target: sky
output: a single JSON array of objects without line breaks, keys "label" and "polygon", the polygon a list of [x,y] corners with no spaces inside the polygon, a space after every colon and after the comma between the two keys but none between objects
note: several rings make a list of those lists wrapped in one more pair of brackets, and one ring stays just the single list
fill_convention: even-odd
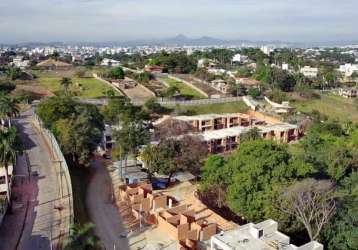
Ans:
[{"label": "sky", "polygon": [[209,36],[223,39],[262,40],[276,40],[294,42],[358,41],[358,0],[11,0],[0,0],[0,43],[33,42],[49,42],[53,41],[72,42],[88,42],[127,41],[139,39],[160,39],[174,36],[181,34],[191,37]]}]

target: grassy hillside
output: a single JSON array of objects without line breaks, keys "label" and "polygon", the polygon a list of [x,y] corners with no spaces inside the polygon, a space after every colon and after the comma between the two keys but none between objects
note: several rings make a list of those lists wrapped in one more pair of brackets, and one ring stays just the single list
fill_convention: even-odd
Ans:
[{"label": "grassy hillside", "polygon": [[106,84],[94,78],[90,77],[83,78],[79,78],[75,76],[73,71],[65,71],[63,72],[38,72],[34,73],[39,77],[35,81],[35,83],[48,90],[54,93],[54,94],[62,92],[63,88],[60,83],[62,77],[70,77],[73,83],[69,89],[78,96],[88,98],[97,98],[105,96],[107,91],[113,89]]},{"label": "grassy hillside", "polygon": [[174,86],[178,88],[180,92],[181,95],[186,96],[190,96],[194,99],[201,99],[206,98],[204,95],[187,85],[182,82],[174,80],[174,79],[167,78],[163,78],[161,79],[170,85],[168,86]]},{"label": "grassy hillside", "polygon": [[343,121],[351,120],[358,123],[358,111],[357,107],[354,103],[354,99],[348,99],[338,96],[331,94],[323,95],[322,94],[320,99],[314,99],[302,101],[296,101],[291,104],[296,107],[298,111],[305,112],[312,112],[314,109],[325,115],[329,118],[338,120]]}]

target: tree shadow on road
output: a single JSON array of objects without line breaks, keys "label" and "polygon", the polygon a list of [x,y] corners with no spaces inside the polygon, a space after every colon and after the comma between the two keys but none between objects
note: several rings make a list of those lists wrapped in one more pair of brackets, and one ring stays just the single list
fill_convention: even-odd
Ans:
[{"label": "tree shadow on road", "polygon": [[[17,118],[19,119],[13,120],[15,121],[15,125],[19,134],[19,136],[21,140],[24,152],[25,150],[29,150],[35,147],[36,145],[32,139],[29,137],[33,134],[29,133],[25,133],[25,132],[27,129],[25,126],[26,123],[28,123],[28,121],[22,117]],[[37,132],[32,132],[35,133]]]}]

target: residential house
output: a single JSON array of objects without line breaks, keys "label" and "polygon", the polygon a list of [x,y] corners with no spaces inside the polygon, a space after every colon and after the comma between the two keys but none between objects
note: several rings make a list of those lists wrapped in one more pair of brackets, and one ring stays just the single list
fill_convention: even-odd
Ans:
[{"label": "residential house", "polygon": [[197,137],[201,140],[206,142],[210,153],[227,153],[239,147],[242,136],[243,135],[253,128],[257,128],[263,139],[274,140],[279,143],[289,143],[293,141],[297,141],[302,135],[302,131],[300,130],[299,126],[283,122],[273,118],[257,112],[251,112],[248,114],[214,114],[191,116],[181,116],[171,117],[170,119],[186,122],[192,126],[195,132],[190,134]]},{"label": "residential house", "polygon": [[162,66],[154,65],[145,65],[145,69],[143,69],[147,72],[152,73],[163,73],[163,68]]},{"label": "residential house", "polygon": [[[6,187],[5,175],[5,168],[1,167],[0,170],[0,196],[6,196],[7,186]],[[12,181],[13,171],[13,167],[11,164],[8,168],[8,178],[10,187],[11,187]]]},{"label": "residential house", "polygon": [[209,114],[205,115],[187,116],[177,116],[172,118],[176,120],[187,122],[193,126],[197,131],[202,132],[213,130],[217,130],[234,127],[241,126],[248,126],[252,125],[253,120],[249,115],[243,114],[237,113],[239,114]]},{"label": "residential house", "polygon": [[85,57],[83,55],[77,54],[73,54],[72,57],[72,63],[84,63],[85,61]]},{"label": "residential house", "polygon": [[358,64],[347,64],[343,65],[340,65],[339,70],[341,72],[347,77],[353,76],[351,75],[356,72],[357,74],[358,72]]},{"label": "residential house", "polygon": [[210,86],[219,91],[223,93],[223,94],[227,94],[229,92],[230,88],[230,86],[226,80],[218,79],[214,80],[209,83]]},{"label": "residential house", "polygon": [[274,52],[274,48],[270,46],[262,46],[260,49],[264,54],[269,55],[273,52]]},{"label": "residential house", "polygon": [[353,98],[357,97],[358,93],[358,90],[354,88],[341,88],[340,90],[339,88],[338,94],[343,97],[348,98]]},{"label": "residential house", "polygon": [[120,66],[121,62],[116,60],[105,58],[104,58],[101,63],[100,65],[103,66],[112,67],[116,67]]},{"label": "residential house", "polygon": [[302,73],[305,77],[312,78],[316,78],[318,75],[318,68],[316,68],[308,66],[304,66],[304,67],[300,69],[300,73]]},{"label": "residential house", "polygon": [[18,68],[23,69],[27,68],[30,64],[30,60],[25,60],[24,61],[23,56],[18,56],[14,57],[12,62],[10,64]]},{"label": "residential house", "polygon": [[236,79],[236,83],[237,83],[243,86],[247,89],[254,88],[260,88],[261,84],[260,81],[254,79],[248,78],[234,78]]},{"label": "residential house", "polygon": [[208,69],[208,73],[210,73],[216,75],[220,75],[229,74],[227,73],[229,72],[224,69],[220,69],[212,67],[209,67]]},{"label": "residential house", "polygon": [[232,62],[235,63],[243,63],[248,62],[249,59],[248,56],[243,55],[239,54],[235,54],[233,57]]},{"label": "residential house", "polygon": [[270,219],[256,224],[250,223],[240,226],[230,231],[222,232],[211,237],[210,243],[206,241],[206,245],[203,244],[203,248],[214,250],[247,250],[270,249],[300,250],[324,250],[323,245],[316,241],[312,241],[299,247],[290,243],[290,237],[278,231],[278,223],[275,221]]},{"label": "residential house", "polygon": [[197,64],[198,68],[206,68],[211,69],[216,68],[217,64],[215,60],[204,58],[200,59],[199,59]]},{"label": "residential house", "polygon": [[[5,172],[5,168],[1,167],[0,168],[0,226],[1,224],[8,206],[7,193],[7,188],[5,177],[6,176]],[[13,172],[13,166],[11,165],[9,166],[8,167],[8,177],[10,190],[10,194],[11,196],[11,191]]]},{"label": "residential house", "polygon": [[239,147],[241,140],[242,136],[254,127],[258,128],[259,132],[264,139],[273,140],[279,143],[287,143],[298,140],[300,136],[300,132],[298,126],[286,123],[277,124],[269,125],[267,124],[251,126],[240,126],[217,130],[210,131],[206,131],[198,136],[207,143],[209,153],[227,153]]}]

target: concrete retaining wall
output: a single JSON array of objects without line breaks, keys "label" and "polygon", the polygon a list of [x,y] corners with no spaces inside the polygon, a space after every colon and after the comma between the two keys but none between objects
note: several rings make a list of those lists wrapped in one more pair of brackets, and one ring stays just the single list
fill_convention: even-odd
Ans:
[{"label": "concrete retaining wall", "polygon": [[[204,99],[192,100],[173,100],[162,98],[157,98],[157,102],[162,105],[174,106],[177,105],[187,106],[200,105],[215,104],[226,103],[242,101],[244,99],[241,97],[225,97],[223,98]],[[97,105],[107,105],[109,100],[105,99],[77,99],[79,102],[92,104]],[[131,100],[132,104],[137,105],[142,105],[146,102],[142,100]]]}]

